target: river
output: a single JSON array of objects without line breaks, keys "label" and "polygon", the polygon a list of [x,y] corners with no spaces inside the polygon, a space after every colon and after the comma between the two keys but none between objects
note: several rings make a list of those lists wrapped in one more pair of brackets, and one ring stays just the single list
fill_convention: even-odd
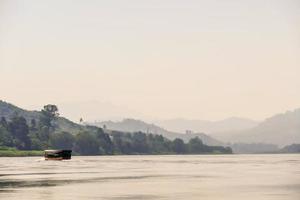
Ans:
[{"label": "river", "polygon": [[197,200],[201,199],[214,200],[280,200],[300,200],[300,155],[282,154],[274,155],[189,155],[167,156],[105,156],[85,157],[75,156],[69,161],[46,161],[41,158],[33,157],[11,158],[0,158],[0,200],[34,200],[38,199],[45,200],[90,200],[94,199],[113,200],[150,200],[154,199],[183,200]]}]

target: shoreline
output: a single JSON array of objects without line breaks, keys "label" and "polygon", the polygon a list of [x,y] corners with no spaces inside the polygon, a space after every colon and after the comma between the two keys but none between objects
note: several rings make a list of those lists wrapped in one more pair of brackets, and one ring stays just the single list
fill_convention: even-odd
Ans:
[{"label": "shoreline", "polygon": [[24,150],[0,150],[0,157],[32,157],[37,156],[35,157],[44,156],[44,151],[34,150],[22,151]]},{"label": "shoreline", "polygon": [[[185,156],[194,155],[268,155],[272,154],[276,155],[281,154],[300,154],[298,153],[279,153],[273,152],[275,153],[258,153],[248,154],[250,153],[240,154],[233,153],[231,154],[213,153],[193,154],[122,154],[102,155],[80,155],[76,154],[71,156],[85,156],[89,157],[96,156],[153,156],[158,155],[156,156],[173,155],[187,155]],[[3,157],[39,157],[44,156],[44,151],[36,150],[0,150],[0,158]]]}]

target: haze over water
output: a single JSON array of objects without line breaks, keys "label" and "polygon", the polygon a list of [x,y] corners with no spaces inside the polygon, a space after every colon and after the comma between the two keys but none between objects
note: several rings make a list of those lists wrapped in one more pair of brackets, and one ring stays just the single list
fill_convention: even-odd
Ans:
[{"label": "haze over water", "polygon": [[122,199],[138,200],[143,199],[149,200],[156,199],[184,200],[209,199],[228,199],[233,200],[237,199],[274,200],[300,200],[300,155],[208,155],[184,156],[108,156],[86,157],[74,157],[69,161],[45,161],[37,157],[15,158],[0,158],[0,199],[10,200],[31,199],[55,200],[60,199],[80,200],[91,199],[115,200]]}]

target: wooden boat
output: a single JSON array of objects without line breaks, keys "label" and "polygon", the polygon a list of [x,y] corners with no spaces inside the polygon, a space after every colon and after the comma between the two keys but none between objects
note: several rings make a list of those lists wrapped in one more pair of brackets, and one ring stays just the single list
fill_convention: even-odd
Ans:
[{"label": "wooden boat", "polygon": [[45,150],[44,153],[45,160],[70,160],[71,158],[72,150]]}]

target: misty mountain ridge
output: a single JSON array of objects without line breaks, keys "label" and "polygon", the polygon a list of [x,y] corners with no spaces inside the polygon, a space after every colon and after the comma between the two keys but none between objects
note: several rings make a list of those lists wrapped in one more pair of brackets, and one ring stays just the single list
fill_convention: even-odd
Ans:
[{"label": "misty mountain ridge", "polygon": [[[296,143],[300,143],[300,109],[296,109],[293,111],[288,111],[284,113],[275,115],[265,120],[254,127],[246,130],[233,132],[231,134],[227,134],[226,140],[232,142],[241,142],[254,143],[259,142],[276,144],[282,146],[291,144]],[[213,136],[217,137],[217,133]]]},{"label": "misty mountain ridge", "polygon": [[197,132],[204,132],[208,134],[221,132],[234,131],[243,130],[251,128],[256,126],[260,123],[257,121],[245,118],[236,117],[232,117],[226,119],[217,121],[201,120],[191,120],[180,118],[175,119],[165,120],[156,121],[155,123],[160,126],[172,131],[179,132],[184,132],[187,130],[189,130]]},{"label": "misty mountain ridge", "polygon": [[[108,128],[127,131],[138,131],[138,130],[155,133],[162,134],[169,138],[175,136],[181,138],[185,137],[189,138],[188,134],[179,134],[184,132],[187,130],[195,131],[202,130],[201,133],[197,133],[199,137],[205,141],[200,135],[204,136],[219,142],[218,144],[223,142],[230,143],[238,143],[243,146],[247,144],[255,144],[258,146],[264,146],[264,144],[274,149],[271,144],[282,146],[289,145],[295,143],[300,143],[300,109],[296,109],[293,111],[288,111],[284,113],[275,115],[264,120],[265,121],[259,122],[248,119],[234,117],[219,121],[214,122],[201,120],[171,119],[173,120],[155,121],[157,125],[149,124],[139,120],[127,119],[116,122],[111,121],[99,122],[95,123],[99,126],[107,125]],[[196,136],[196,133],[191,135]]]},{"label": "misty mountain ridge", "polygon": [[182,131],[187,130],[199,131],[204,132],[210,136],[224,142],[235,143],[240,143],[242,146],[253,143],[259,145],[268,145],[273,144],[281,146],[289,145],[295,143],[300,143],[300,108],[292,111],[287,111],[287,112],[274,115],[260,122],[249,119],[243,118],[234,117],[223,120],[212,122],[214,121],[196,120],[176,119],[170,120],[158,121],[157,124],[167,129],[172,130]]},{"label": "misty mountain ridge", "polygon": [[[129,119],[125,119],[122,121],[109,121],[89,123],[101,127],[105,124],[108,129],[130,132],[141,131],[146,133],[161,134],[170,139],[180,138],[186,141],[197,136],[205,143],[209,145],[219,145],[224,144],[221,142],[238,143],[258,143],[273,144],[281,146],[288,145],[295,143],[300,143],[300,109],[275,115],[259,123],[255,121],[241,118],[231,118],[215,122],[212,122],[200,120],[186,120],[182,119],[168,120],[160,123],[154,124],[147,123],[140,120]],[[0,117],[4,117],[10,119],[15,115],[24,116],[29,123],[32,118],[38,120],[41,114],[40,111],[29,111],[0,100]],[[65,131],[75,133],[90,127],[88,127],[77,124],[63,117],[59,117],[56,122],[59,131]],[[198,133],[182,134],[187,130],[195,131],[197,127],[206,130],[205,135],[202,131]],[[173,130],[184,130],[181,132],[171,131],[166,127],[173,127]],[[209,128],[215,124],[217,128]],[[198,121],[200,125],[196,125]],[[165,123],[165,126],[160,125]],[[239,130],[244,127],[246,127],[242,130]]]},{"label": "misty mountain ridge", "polygon": [[[146,133],[160,134],[171,140],[178,138],[182,139],[186,142],[195,137],[199,137],[203,142],[204,144],[211,145],[221,145],[221,142],[202,133],[181,134],[168,131],[157,126],[153,124],[148,124],[140,120],[126,119],[121,122],[115,122],[111,121],[92,123],[86,123],[86,125],[94,125],[103,128],[104,123],[107,127],[106,131],[110,132],[110,130],[115,130],[125,132],[136,132],[140,131]],[[38,121],[41,115],[41,111],[31,111],[20,108],[14,105],[0,100],[0,118],[5,117],[8,121],[16,115],[24,117],[29,124],[32,119]],[[56,130],[59,131],[64,131],[69,132],[73,134],[76,134],[80,132],[85,130],[90,131],[95,131],[96,127],[90,126],[86,126],[75,123],[63,117],[59,117],[55,120]]]},{"label": "misty mountain ridge", "polygon": [[114,130],[128,132],[134,132],[141,131],[147,133],[158,134],[162,135],[167,138],[172,140],[176,138],[180,138],[184,140],[186,142],[195,137],[199,137],[203,142],[204,143],[210,145],[220,145],[223,143],[203,133],[192,133],[184,134],[176,132],[169,131],[154,124],[147,123],[143,121],[129,118],[127,118],[120,121],[104,121],[100,122],[88,123],[88,124],[100,127],[105,127],[110,130]]}]

